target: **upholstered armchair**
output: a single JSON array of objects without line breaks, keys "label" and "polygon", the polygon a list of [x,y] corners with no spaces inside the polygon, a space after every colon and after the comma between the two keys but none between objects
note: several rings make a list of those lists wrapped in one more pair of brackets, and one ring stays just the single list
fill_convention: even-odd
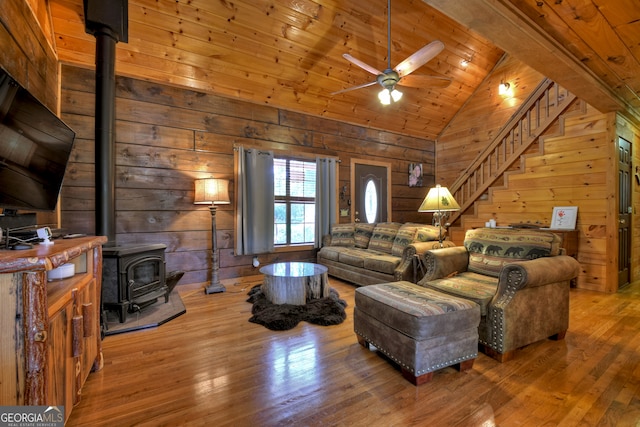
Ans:
[{"label": "upholstered armchair", "polygon": [[550,232],[534,230],[484,228],[467,231],[463,246],[427,251],[422,255],[426,273],[419,285],[452,295],[475,301],[480,306],[481,318],[479,329],[480,350],[502,362],[512,358],[516,349],[546,338],[563,339],[569,324],[569,297],[570,281],[579,274],[580,264],[573,258],[562,254],[561,238]]}]

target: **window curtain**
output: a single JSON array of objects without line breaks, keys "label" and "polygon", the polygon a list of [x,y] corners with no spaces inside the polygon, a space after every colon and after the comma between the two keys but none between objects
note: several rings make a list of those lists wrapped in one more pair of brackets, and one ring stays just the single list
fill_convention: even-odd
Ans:
[{"label": "window curtain", "polygon": [[314,245],[317,249],[321,247],[323,236],[330,233],[331,224],[337,222],[337,167],[339,160],[334,158],[322,158],[318,157],[316,160],[316,210],[315,233],[315,240]]},{"label": "window curtain", "polygon": [[235,255],[252,255],[273,252],[274,246],[274,177],[273,170],[274,156],[273,152],[238,147],[235,154],[236,206]]}]

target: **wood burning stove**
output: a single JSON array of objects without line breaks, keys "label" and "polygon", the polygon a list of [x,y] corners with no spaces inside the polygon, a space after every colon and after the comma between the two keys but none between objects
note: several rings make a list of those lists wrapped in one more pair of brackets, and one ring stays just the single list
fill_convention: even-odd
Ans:
[{"label": "wood burning stove", "polygon": [[166,246],[162,244],[146,244],[138,245],[103,247],[103,265],[102,304],[104,310],[117,310],[121,324],[126,321],[127,314],[140,310],[154,303],[162,296],[168,302],[170,291],[166,283],[165,270],[166,269],[164,255]]}]

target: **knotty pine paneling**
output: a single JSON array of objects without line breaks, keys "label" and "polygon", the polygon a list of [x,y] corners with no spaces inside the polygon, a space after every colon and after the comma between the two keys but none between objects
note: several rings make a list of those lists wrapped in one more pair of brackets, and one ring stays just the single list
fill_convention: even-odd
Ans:
[{"label": "knotty pine paneling", "polygon": [[[511,56],[506,56],[498,64],[492,73],[478,88],[476,92],[458,112],[456,116],[438,137],[436,146],[437,156],[437,171],[436,176],[437,182],[444,186],[452,184],[465,169],[492,140],[499,132],[501,128],[511,117],[544,77]],[[501,81],[509,82],[513,90],[514,98],[504,98],[498,94],[498,86]]]},{"label": "knotty pine paneling", "polygon": [[[245,0],[231,2],[159,2],[152,0],[129,0],[129,41],[118,45],[116,52],[116,68],[120,75],[192,89],[325,118],[431,139],[436,136],[494,66],[503,52],[485,39],[457,24],[425,3],[406,0],[394,2],[392,6],[393,23],[391,61],[394,66],[434,39],[445,43],[445,50],[416,73],[451,77],[455,82],[446,89],[406,88],[402,102],[383,108],[376,98],[379,86],[332,96],[333,91],[371,81],[373,76],[345,60],[341,55],[348,52],[377,68],[384,69],[387,64],[387,12],[385,3],[372,4],[355,1],[310,2],[259,4]],[[78,0],[56,0],[51,2],[52,18],[60,60],[92,68],[95,40],[85,33],[82,21],[82,2]],[[461,65],[461,59],[472,60],[467,66]]]},{"label": "knotty pine paneling", "polygon": [[[603,114],[582,102],[576,102],[543,136],[540,142],[530,148],[522,158],[522,162],[505,174],[502,183],[490,189],[487,199],[479,202],[462,217],[462,221],[450,230],[455,243],[462,243],[465,229],[483,226],[487,220],[494,217],[499,225],[528,222],[550,225],[553,206],[578,206],[579,253],[578,258],[583,267],[577,282],[577,287],[613,293],[617,288],[617,213],[616,197],[617,191],[614,141],[615,125],[611,114]],[[486,80],[437,141],[436,182],[449,186],[500,130],[501,126],[515,113],[517,107],[537,85],[541,76],[525,67],[518,61],[507,57],[496,68],[490,78]],[[510,76],[518,76],[515,92],[518,103],[499,97],[494,87],[500,79],[511,80]],[[640,278],[636,269],[634,278]]]},{"label": "knotty pine paneling", "polygon": [[[233,146],[241,145],[309,156],[326,155],[340,158],[339,186],[347,186],[347,198],[339,203],[341,208],[347,208],[346,200],[350,197],[350,158],[363,158],[390,163],[392,170],[392,218],[397,221],[430,222],[430,215],[417,213],[417,209],[434,179],[435,143],[430,140],[357,126],[351,124],[168,86],[119,76],[116,80],[116,169],[116,236],[118,244],[141,243],[162,243],[166,245],[167,269],[186,271],[181,284],[206,282],[210,271],[211,217],[208,207],[193,204],[193,180],[200,177],[214,176],[233,180]],[[62,191],[62,226],[70,232],[93,233],[95,228],[94,151],[94,71],[65,64],[62,68],[62,116],[76,131],[78,136]],[[221,252],[221,279],[256,274],[249,256],[236,257],[233,253],[233,235],[234,211],[231,205],[219,207],[216,215],[217,239]],[[284,260],[314,260],[316,255],[312,249],[294,252],[280,252],[260,256],[262,264]],[[409,163],[423,163],[425,187],[410,188],[407,184]]]},{"label": "knotty pine paneling", "polygon": [[[0,3],[0,65],[52,111],[58,112],[58,91],[59,87],[57,54],[52,47],[52,35],[47,12],[39,13],[39,17],[45,21],[45,28],[49,28],[46,34],[42,29],[27,2],[20,0],[7,0]],[[41,7],[47,9],[45,2],[41,2]],[[39,12],[44,12],[39,7]]]},{"label": "knotty pine paneling", "polygon": [[612,230],[615,226],[615,201],[616,187],[612,187],[612,181],[618,173],[612,165],[612,156],[616,155],[611,140],[613,130],[611,114],[603,114],[583,103],[584,109],[573,109],[562,117],[563,125],[562,134],[558,135],[555,130],[547,132],[541,139],[541,152],[534,152],[522,157],[521,170],[510,173],[505,177],[504,186],[495,186],[490,189],[488,200],[476,202],[475,215],[464,215],[461,229],[454,230],[455,240],[464,238],[464,230],[475,227],[482,227],[488,219],[494,218],[499,225],[505,226],[513,223],[528,222],[550,226],[553,206],[578,206],[578,222],[579,238],[578,259],[582,267],[577,282],[577,287],[605,292],[614,292],[617,288],[617,260],[617,248]]}]

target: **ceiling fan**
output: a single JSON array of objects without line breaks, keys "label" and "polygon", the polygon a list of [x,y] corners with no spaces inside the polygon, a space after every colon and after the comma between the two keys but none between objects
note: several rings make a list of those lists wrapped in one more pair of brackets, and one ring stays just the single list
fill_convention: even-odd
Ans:
[{"label": "ceiling fan", "polygon": [[378,96],[382,104],[387,105],[400,99],[403,94],[394,87],[398,85],[412,87],[430,87],[445,88],[451,83],[451,79],[443,77],[422,75],[408,75],[435,57],[444,49],[444,45],[441,41],[437,40],[427,44],[398,64],[395,68],[391,68],[391,0],[388,0],[387,15],[388,13],[387,67],[383,72],[346,53],[342,56],[355,65],[376,76],[376,80],[371,82],[337,91],[331,94],[334,95],[371,86],[377,83],[381,85],[383,89]]}]

